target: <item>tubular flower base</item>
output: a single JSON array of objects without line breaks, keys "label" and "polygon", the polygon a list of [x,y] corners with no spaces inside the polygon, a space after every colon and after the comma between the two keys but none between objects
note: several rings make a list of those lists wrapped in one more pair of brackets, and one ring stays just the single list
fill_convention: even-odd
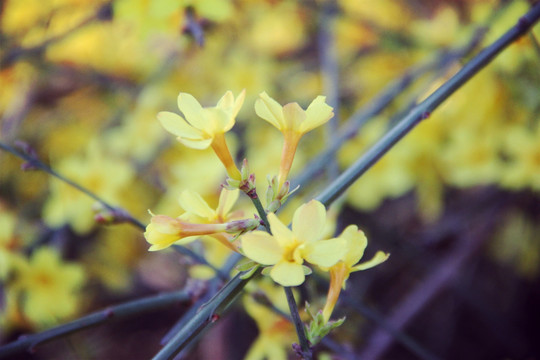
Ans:
[{"label": "tubular flower base", "polygon": [[274,281],[283,286],[299,286],[305,279],[305,273],[303,264],[304,260],[319,266],[329,267],[337,263],[345,254],[345,240],[337,238],[326,240],[321,240],[326,222],[326,211],[324,205],[317,201],[313,200],[297,208],[292,223],[292,231],[279,220],[275,214],[269,213],[268,218],[273,236],[264,231],[255,231],[242,236],[241,243],[244,254],[251,259],[263,265],[272,265],[270,275]]},{"label": "tubular flower base", "polygon": [[195,149],[207,149],[210,145],[218,157],[225,167],[229,176],[236,180],[241,180],[240,172],[236,166],[226,143],[224,134],[234,126],[236,117],[244,101],[246,91],[242,91],[236,99],[234,97],[231,91],[227,91],[215,107],[211,107],[203,108],[197,100],[192,95],[185,93],[180,93],[178,97],[178,108],[184,114],[185,118],[177,114],[169,112],[160,112],[157,116],[162,126],[169,132],[177,136],[177,140],[186,146]]},{"label": "tubular flower base", "polygon": [[308,106],[307,110],[303,110],[296,102],[287,104],[282,106],[263,91],[255,104],[255,108],[257,115],[270,123],[283,133],[284,139],[280,168],[278,178],[280,188],[286,180],[291,167],[300,138],[306,133],[326,123],[334,115],[332,107],[325,103],[326,96],[319,96]]},{"label": "tubular flower base", "polygon": [[183,243],[188,243],[194,240],[199,236],[219,233],[227,231],[227,224],[196,224],[184,221],[164,215],[154,215],[151,220],[151,222],[147,227],[144,235],[147,241],[152,245],[149,249],[149,251],[155,251],[164,249],[172,245],[179,240],[183,240]]},{"label": "tubular flower base", "polygon": [[364,233],[354,225],[349,225],[342,233],[339,237],[346,242],[346,251],[340,261],[329,269],[330,275],[330,284],[328,292],[327,299],[323,312],[324,322],[328,322],[337,301],[342,288],[344,289],[348,278],[351,272],[366,270],[376,266],[387,260],[390,255],[379,250],[371,260],[358,264],[357,263],[363,256],[367,243],[367,239]]}]

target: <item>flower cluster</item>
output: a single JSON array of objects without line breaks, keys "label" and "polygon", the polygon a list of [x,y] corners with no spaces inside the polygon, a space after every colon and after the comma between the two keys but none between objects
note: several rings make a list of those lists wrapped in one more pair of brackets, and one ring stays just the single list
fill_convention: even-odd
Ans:
[{"label": "flower cluster", "polygon": [[[244,90],[235,98],[230,90],[219,101],[215,107],[202,107],[193,96],[182,92],[178,97],[178,107],[185,117],[171,112],[159,112],[158,118],[162,126],[169,132],[176,136],[178,141],[190,148],[202,150],[211,147],[225,168],[228,175],[227,184],[222,190],[217,208],[213,210],[197,192],[187,190],[182,192],[179,201],[185,212],[176,218],[165,215],[153,215],[145,233],[146,240],[151,244],[150,251],[162,250],[176,243],[185,245],[201,237],[211,237],[231,250],[242,254],[263,267],[263,274],[267,274],[278,284],[284,286],[300,286],[311,271],[308,263],[330,273],[330,286],[326,305],[324,309],[324,323],[328,322],[340,292],[351,272],[367,269],[387,260],[388,255],[379,251],[371,261],[357,265],[367,245],[367,238],[355,225],[348,226],[339,236],[329,239],[325,236],[328,224],[325,206],[316,200],[312,200],[298,207],[293,216],[291,229],[274,214],[287,199],[291,192],[288,177],[300,140],[304,134],[326,123],[333,115],[333,109],[325,101],[325,96],[317,96],[305,110],[297,103],[290,103],[283,106],[263,91],[255,103],[256,114],[277,128],[284,138],[279,169],[277,176],[268,175],[269,185],[266,198],[267,204],[266,210],[257,207],[259,217],[244,217],[242,212],[231,212],[241,189],[257,204],[258,198],[255,182],[255,175],[249,172],[247,159],[239,170],[226,142],[225,133],[232,129],[245,97]],[[254,230],[260,225],[265,225],[266,231]]]}]

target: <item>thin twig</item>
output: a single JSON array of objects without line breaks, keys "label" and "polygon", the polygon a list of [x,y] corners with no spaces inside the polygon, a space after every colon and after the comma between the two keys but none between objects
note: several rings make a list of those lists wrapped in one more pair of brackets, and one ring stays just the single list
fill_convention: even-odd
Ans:
[{"label": "thin twig", "polygon": [[23,336],[11,343],[0,347],[0,359],[14,358],[13,356],[24,351],[34,353],[37,346],[82,330],[86,329],[112,321],[133,317],[145,313],[169,307],[178,303],[190,301],[195,295],[192,290],[188,289],[152,296],[109,307],[105,309],[80,318],[69,323],[36,334]]},{"label": "thin twig", "polygon": [[310,344],[307,338],[304,325],[300,317],[295,299],[291,287],[286,287],[285,285],[284,290],[286,295],[289,308],[293,324],[295,325],[296,332],[298,336],[300,344],[301,352],[302,359],[309,360],[313,358]]},{"label": "thin twig", "polygon": [[[478,219],[473,219],[468,227],[474,226],[473,230],[464,236],[461,236],[458,242],[448,255],[439,261],[437,267],[431,271],[419,285],[398,304],[393,313],[388,320],[391,327],[395,329],[402,329],[413,318],[443,289],[448,285],[462,266],[480,247],[489,236],[497,223],[497,215],[501,214],[502,202],[498,204],[493,204],[484,208],[490,209],[489,216],[483,216],[484,223]],[[390,346],[394,342],[395,337],[385,330],[381,329],[373,334],[368,340],[367,345],[364,349],[359,358],[366,360],[374,360],[379,358]]]},{"label": "thin twig", "polygon": [[88,189],[58,173],[39,159],[39,158],[20,152],[11,146],[0,141],[0,149],[8,152],[26,161],[30,167],[41,170],[53,176],[85,194],[101,204],[113,213],[120,213],[128,222],[142,230],[145,230],[146,226],[126,211],[126,210],[114,207],[105,201],[97,195]]}]

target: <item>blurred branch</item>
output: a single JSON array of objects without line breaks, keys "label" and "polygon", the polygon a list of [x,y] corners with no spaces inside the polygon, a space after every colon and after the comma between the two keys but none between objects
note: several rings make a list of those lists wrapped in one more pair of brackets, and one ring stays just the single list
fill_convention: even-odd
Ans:
[{"label": "blurred branch", "polygon": [[201,295],[190,289],[185,289],[179,291],[152,296],[109,307],[105,309],[83,317],[71,322],[45,331],[37,334],[21,336],[18,340],[9,344],[0,347],[0,359],[7,359],[24,351],[34,354],[36,346],[73,333],[112,321],[134,317],[142,314],[166,308],[179,303],[191,301],[195,297]]},{"label": "blurred branch", "polygon": [[[334,110],[334,115],[325,127],[326,142],[331,142],[333,135],[338,131],[339,117],[339,97],[340,93],[339,84],[339,66],[337,56],[335,29],[335,20],[337,11],[337,5],[334,0],[328,0],[323,3],[319,24],[318,38],[319,56],[323,86],[323,92],[327,97],[327,102]],[[327,173],[330,179],[337,177],[339,169],[334,155],[333,158],[327,165]]]},{"label": "blurred branch", "polygon": [[79,184],[58,173],[39,159],[29,147],[25,153],[20,152],[10,145],[0,142],[0,149],[8,152],[26,161],[22,166],[23,170],[39,169],[53,176],[85,194],[105,207],[121,220],[128,222],[142,230],[145,230],[146,226],[140,221],[135,218],[124,209],[114,207],[92,192]]},{"label": "blurred branch", "polygon": [[367,318],[372,321],[386,333],[391,336],[404,347],[420,359],[425,360],[436,360],[440,358],[432,354],[414,339],[399,329],[393,326],[387,319],[377,312],[367,306],[359,300],[351,298],[344,293],[342,297],[345,304],[357,311]]},{"label": "blurred branch", "polygon": [[426,99],[419,104],[403,119],[393,128],[389,131],[373,146],[351,166],[340,175],[333,183],[328,186],[315,198],[327,206],[337,198],[391,148],[420,122],[428,118],[437,107],[482,69],[490,63],[499,53],[516,40],[525,34],[540,17],[540,2],[531,8],[528,13],[519,19],[518,23],[488,47],[483,50],[470,61],[456,74]]},{"label": "blurred branch", "polygon": [[[484,216],[473,217],[469,214],[467,225],[464,230],[470,229],[466,235],[458,236],[455,246],[444,258],[437,262],[437,266],[431,272],[395,309],[388,320],[389,326],[395,329],[402,329],[413,318],[438,294],[447,286],[456,275],[459,270],[471,256],[475,254],[481,246],[489,237],[497,224],[500,215],[503,202],[499,201],[482,207],[484,209],[489,209],[489,213]],[[378,359],[393,343],[395,336],[384,329],[378,329],[369,339],[365,348],[359,358],[366,360]]]}]

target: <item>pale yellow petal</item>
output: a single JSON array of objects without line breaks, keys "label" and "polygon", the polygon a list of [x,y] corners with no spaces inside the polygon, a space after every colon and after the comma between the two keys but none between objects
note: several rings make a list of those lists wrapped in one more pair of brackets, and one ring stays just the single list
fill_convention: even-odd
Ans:
[{"label": "pale yellow petal", "polygon": [[233,105],[232,110],[232,116],[235,117],[236,117],[240,110],[244,102],[246,93],[245,89],[241,91],[241,92],[236,99]]},{"label": "pale yellow petal", "polygon": [[362,231],[358,230],[357,226],[353,225],[349,225],[338,237],[346,240],[347,242],[347,251],[343,259],[344,263],[351,267],[355,265],[362,257],[367,246],[367,239],[365,235]]},{"label": "pale yellow petal", "polygon": [[189,123],[196,128],[203,131],[208,127],[209,123],[204,114],[204,110],[200,104],[192,95],[185,93],[180,93],[177,100],[179,109],[180,109]]},{"label": "pale yellow petal", "polygon": [[352,268],[352,271],[359,271],[369,269],[378,265],[384,262],[389,258],[390,254],[385,253],[381,251],[378,251],[372,259],[366,262],[357,265]]},{"label": "pale yellow petal", "polygon": [[283,108],[283,113],[285,124],[285,129],[291,129],[295,132],[300,133],[304,133],[302,130],[302,125],[306,119],[306,114],[304,110],[300,107],[297,102],[286,104]]},{"label": "pale yellow petal", "polygon": [[255,102],[255,108],[256,114],[262,118],[267,121],[280,130],[283,130],[285,124],[284,122],[282,106],[278,102],[271,98],[264,92],[259,95],[260,98]]},{"label": "pale yellow petal", "polygon": [[239,189],[232,190],[228,190],[223,188],[220,195],[218,206],[216,210],[217,214],[223,218],[226,218],[229,213],[236,202],[239,196]]},{"label": "pale yellow petal", "polygon": [[234,96],[232,92],[231,91],[227,91],[222,98],[218,101],[217,106],[219,108],[225,109],[229,109],[233,107],[234,105]]},{"label": "pale yellow petal", "polygon": [[274,237],[263,231],[253,231],[242,236],[241,239],[242,250],[247,257],[263,265],[272,265],[277,263],[282,258],[282,252],[281,248]]},{"label": "pale yellow petal", "polygon": [[270,272],[271,278],[277,283],[283,286],[297,286],[302,284],[305,280],[305,276],[303,268],[301,264],[290,262],[282,261],[273,266]]},{"label": "pale yellow petal", "polygon": [[346,245],[346,241],[335,237],[334,239],[317,241],[305,245],[302,252],[305,260],[313,264],[325,267],[329,267],[335,265],[344,255],[347,250]]},{"label": "pale yellow petal", "polygon": [[277,241],[281,247],[286,247],[294,243],[296,238],[292,231],[280,221],[274,213],[269,213],[267,217],[270,224],[270,228],[274,237],[275,237]]},{"label": "pale yellow petal", "polygon": [[324,229],[326,222],[326,210],[323,204],[315,200],[311,200],[311,201],[301,206],[295,211],[292,222],[292,229],[298,240],[302,242],[309,242],[318,240],[322,238]]},{"label": "pale yellow petal", "polygon": [[205,138],[207,139],[202,138],[197,140],[178,137],[177,140],[187,147],[194,149],[201,150],[208,148],[212,143],[213,139],[214,138]]},{"label": "pale yellow petal", "polygon": [[193,127],[186,122],[180,115],[170,112],[164,112],[166,111],[157,113],[157,117],[160,123],[165,129],[167,131],[179,137],[193,139],[200,139],[203,137],[203,133],[199,130]]},{"label": "pale yellow petal", "polygon": [[218,107],[204,109],[205,116],[208,121],[208,126],[204,130],[204,132],[210,135],[220,133],[224,133],[231,129],[235,125],[235,120],[231,113],[231,109],[225,110]]},{"label": "pale yellow petal", "polygon": [[315,128],[324,124],[334,115],[332,107],[325,103],[325,96],[319,96],[311,103],[306,111],[306,120],[302,123],[301,128],[302,132],[305,133]]},{"label": "pale yellow petal", "polygon": [[217,216],[216,212],[210,208],[206,201],[196,192],[191,190],[190,190],[184,190],[179,197],[179,201],[180,205],[185,211],[189,212],[206,219],[209,221],[214,221]]}]

